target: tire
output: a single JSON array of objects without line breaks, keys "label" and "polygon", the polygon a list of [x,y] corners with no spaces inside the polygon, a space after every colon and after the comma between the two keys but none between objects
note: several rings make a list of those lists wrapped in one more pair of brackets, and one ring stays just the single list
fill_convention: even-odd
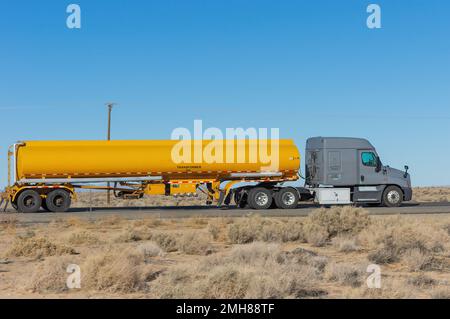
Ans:
[{"label": "tire", "polygon": [[68,210],[70,206],[71,202],[71,198],[69,193],[67,191],[60,189],[59,189],[51,191],[47,196],[46,199],[46,205],[49,211],[54,212],[64,212]]},{"label": "tire", "polygon": [[287,188],[283,188],[276,192],[274,198],[277,207],[283,209],[293,209],[297,208],[299,200],[299,196],[297,190],[293,189],[295,188],[288,187]]},{"label": "tire", "polygon": [[248,204],[250,208],[258,210],[263,209],[268,209],[271,205],[273,200],[271,191],[265,188],[260,187],[256,187],[256,188],[251,189],[248,196]]},{"label": "tire", "polygon": [[37,212],[40,208],[41,207],[42,199],[40,195],[35,190],[27,189],[20,193],[17,199],[17,208],[19,212],[28,213],[33,213]]},{"label": "tire", "polygon": [[401,204],[403,200],[403,193],[401,189],[399,187],[395,186],[388,186],[384,191],[383,193],[382,202],[384,206],[389,207],[399,207]]}]

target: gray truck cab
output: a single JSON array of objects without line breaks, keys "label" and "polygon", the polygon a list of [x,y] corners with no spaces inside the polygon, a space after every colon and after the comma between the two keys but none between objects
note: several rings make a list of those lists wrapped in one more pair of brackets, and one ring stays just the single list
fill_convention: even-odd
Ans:
[{"label": "gray truck cab", "polygon": [[407,171],[408,167],[403,171],[384,165],[381,160],[373,145],[365,139],[359,138],[329,137],[312,137],[307,140],[306,147],[306,167],[305,186],[315,192],[319,202],[328,203],[366,203],[381,204],[392,207],[400,206],[401,202],[412,200],[412,191],[410,177]]}]

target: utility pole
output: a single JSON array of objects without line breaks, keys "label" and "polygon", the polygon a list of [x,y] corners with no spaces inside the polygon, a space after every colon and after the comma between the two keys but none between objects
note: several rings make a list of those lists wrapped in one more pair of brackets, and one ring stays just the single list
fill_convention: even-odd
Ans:
[{"label": "utility pole", "polygon": [[[108,142],[111,138],[111,117],[112,109],[115,104],[116,103],[107,103],[106,105],[108,108],[108,120],[107,137]],[[107,205],[110,205],[110,198],[111,196],[109,186],[110,188],[110,184],[108,181],[107,186],[108,187],[107,194]]]}]

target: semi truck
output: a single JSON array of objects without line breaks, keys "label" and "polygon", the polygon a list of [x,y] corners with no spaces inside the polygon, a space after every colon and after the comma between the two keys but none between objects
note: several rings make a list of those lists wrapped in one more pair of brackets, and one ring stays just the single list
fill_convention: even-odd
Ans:
[{"label": "semi truck", "polygon": [[[205,160],[179,163],[173,160],[173,151],[179,141],[175,140],[49,141],[25,141],[12,144],[8,150],[8,185],[2,195],[5,211],[9,202],[18,212],[29,213],[40,211],[63,212],[69,210],[72,200],[76,199],[78,189],[109,190],[119,199],[139,199],[145,195],[190,196],[201,192],[205,194],[207,204],[215,203],[221,207],[228,207],[232,201],[240,208],[263,209],[273,208],[290,209],[296,208],[300,201],[313,200],[322,205],[346,204],[359,203],[395,207],[412,198],[411,183],[407,165],[403,171],[383,165],[375,149],[365,138],[311,137],[306,141],[304,186],[292,186],[302,177],[300,173],[300,154],[292,139],[263,140],[265,146],[277,145],[278,163],[276,170],[268,168],[260,159],[243,161],[236,160],[241,149],[247,157],[254,150],[258,155],[261,141],[243,140],[237,143],[213,140],[197,142],[201,152],[206,150],[211,144],[222,145],[220,151],[233,161],[220,162]],[[192,153],[197,152],[192,144]]]}]

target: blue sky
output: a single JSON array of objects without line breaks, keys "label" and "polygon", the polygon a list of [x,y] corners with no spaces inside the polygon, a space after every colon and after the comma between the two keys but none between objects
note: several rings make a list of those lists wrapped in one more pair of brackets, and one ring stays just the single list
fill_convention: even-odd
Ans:
[{"label": "blue sky", "polygon": [[[308,136],[351,136],[368,138],[376,147],[384,163],[399,168],[409,164],[414,185],[450,185],[450,129],[450,2],[441,0],[423,1],[342,1],[191,0],[139,1],[0,1],[0,187],[6,184],[6,147],[18,140],[67,139],[104,139],[106,129],[106,101],[120,103],[113,111],[112,139],[167,139],[175,127],[193,127],[193,119],[202,119],[204,126],[225,127],[279,127],[283,138],[293,138],[302,152]],[[371,30],[366,27],[366,6],[371,3],[380,4],[382,12],[382,29]],[[74,30],[66,28],[66,8],[71,2],[81,6],[82,29]]]}]

